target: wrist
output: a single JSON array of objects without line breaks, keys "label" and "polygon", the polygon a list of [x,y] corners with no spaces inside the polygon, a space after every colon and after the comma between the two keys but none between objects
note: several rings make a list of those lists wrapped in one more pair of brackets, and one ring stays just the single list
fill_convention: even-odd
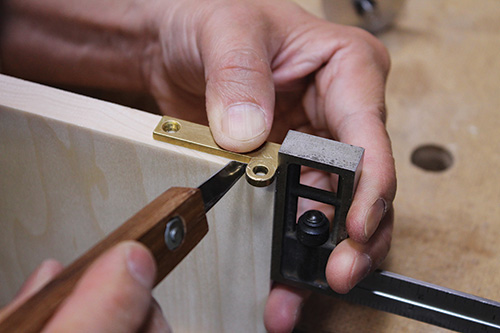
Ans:
[{"label": "wrist", "polygon": [[145,75],[148,65],[148,56],[156,37],[156,31],[149,26],[150,12],[146,1],[92,1],[85,4],[71,0],[23,1],[5,1],[1,40],[3,68],[6,73],[28,79],[49,83],[97,88],[136,91],[148,91]]}]

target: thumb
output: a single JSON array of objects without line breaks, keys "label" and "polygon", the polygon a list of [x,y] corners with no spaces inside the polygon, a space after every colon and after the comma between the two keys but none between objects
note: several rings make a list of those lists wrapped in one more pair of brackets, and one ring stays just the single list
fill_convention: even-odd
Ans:
[{"label": "thumb", "polygon": [[[267,47],[264,41],[265,31],[254,24],[262,19],[251,13],[249,9],[236,6],[227,9],[216,11],[207,22],[202,37],[201,51],[205,69],[207,115],[212,134],[216,142],[225,149],[240,152],[246,152],[257,148],[264,143],[268,136],[272,125],[275,99],[274,86]],[[246,15],[237,15],[233,11],[244,11]]]},{"label": "thumb", "polygon": [[71,294],[65,301],[43,331],[50,332],[136,332],[146,318],[152,302],[151,290],[156,273],[156,266],[153,258],[149,251],[141,244],[134,242],[125,242],[119,244],[106,252],[95,262],[88,269],[82,277]]}]

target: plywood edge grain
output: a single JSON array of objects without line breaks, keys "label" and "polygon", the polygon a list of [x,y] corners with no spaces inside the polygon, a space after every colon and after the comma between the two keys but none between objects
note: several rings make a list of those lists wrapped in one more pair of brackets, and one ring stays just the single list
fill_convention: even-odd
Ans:
[{"label": "plywood edge grain", "polygon": [[221,164],[227,163],[227,159],[158,141],[152,138],[153,130],[160,120],[160,116],[124,106],[61,90],[47,86],[0,74],[0,108],[8,108],[21,112],[40,116],[87,129],[92,131],[98,132],[143,144],[172,150],[185,155],[199,157],[210,162]]}]

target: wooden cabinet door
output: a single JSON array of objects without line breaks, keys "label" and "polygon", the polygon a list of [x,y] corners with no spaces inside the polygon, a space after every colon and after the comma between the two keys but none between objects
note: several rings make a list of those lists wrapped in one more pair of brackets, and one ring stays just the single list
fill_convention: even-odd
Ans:
[{"label": "wooden cabinet door", "polygon": [[[0,76],[0,227],[0,302],[5,305],[31,271],[45,258],[52,257],[68,264],[168,188],[174,186],[196,187],[227,163],[226,159],[153,140],[152,132],[161,117],[125,107],[69,93],[5,76]],[[269,278],[272,219],[273,187],[255,188],[242,179],[208,214],[209,233],[194,250],[155,290],[154,294],[175,332],[264,332],[262,316],[270,285]]]}]

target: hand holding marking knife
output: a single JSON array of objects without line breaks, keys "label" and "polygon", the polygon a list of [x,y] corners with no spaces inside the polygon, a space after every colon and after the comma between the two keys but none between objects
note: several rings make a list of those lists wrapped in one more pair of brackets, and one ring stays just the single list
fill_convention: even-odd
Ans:
[{"label": "hand holding marking knife", "polygon": [[[43,329],[68,330],[72,327],[82,331],[100,331],[105,329],[107,322],[112,321],[112,329],[117,330],[121,326],[123,330],[132,331],[138,329],[143,322],[151,300],[150,289],[157,284],[195,247],[208,231],[205,213],[214,206],[245,172],[245,164],[232,161],[198,188],[170,188],[65,269],[39,291],[33,292],[21,292],[21,297],[0,314],[0,332],[38,332]],[[48,276],[62,269],[57,264],[47,263],[41,268],[51,271]],[[122,312],[135,314],[123,323],[118,313],[108,308],[122,310]],[[33,280],[46,279],[41,270],[33,275]],[[126,308],[113,306],[113,303],[127,300]],[[165,326],[167,324],[156,316],[153,324]],[[115,282],[121,280],[118,285],[109,285],[110,280]],[[28,281],[26,287],[31,290],[30,284],[37,283]],[[139,241],[143,246],[130,242],[123,241]],[[119,288],[126,288],[121,296]],[[117,315],[117,322],[113,319],[112,315]],[[84,317],[80,311],[88,312]],[[57,311],[55,317],[51,320],[52,315]],[[100,279],[91,279],[92,275]],[[95,302],[95,307],[88,307]],[[149,248],[150,254],[144,247]],[[123,272],[125,267],[128,273]],[[102,291],[101,295],[95,294]]]}]

